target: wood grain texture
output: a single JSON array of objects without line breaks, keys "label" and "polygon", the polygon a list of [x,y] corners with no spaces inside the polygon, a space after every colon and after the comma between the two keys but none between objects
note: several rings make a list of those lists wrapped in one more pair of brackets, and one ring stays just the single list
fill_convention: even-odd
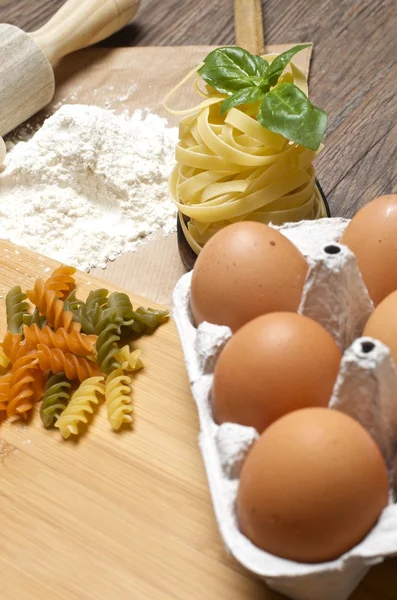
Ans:
[{"label": "wood grain texture", "polygon": [[67,0],[51,20],[38,30],[29,34],[43,51],[53,66],[64,56],[102,40],[121,29],[132,20],[136,13],[139,5],[139,0],[90,0],[82,2],[78,0]]},{"label": "wood grain texture", "polygon": [[0,92],[0,135],[4,136],[18,125],[23,122],[45,106],[51,101],[54,91],[54,77],[53,70],[46,56],[27,34],[16,27],[5,24],[0,24],[0,49],[1,61]]},{"label": "wood grain texture", "polygon": [[235,43],[254,54],[264,54],[264,40],[263,23],[262,4],[261,0],[234,0],[235,30]]},{"label": "wood grain texture", "polygon": [[[95,414],[86,434],[77,441],[64,442],[57,430],[45,431],[36,412],[29,424],[3,422],[0,431],[0,547],[1,600],[8,600],[177,600],[212,600],[227,599],[274,600],[279,597],[248,576],[225,552],[215,524],[205,475],[197,444],[198,423],[175,326],[171,320],[149,337],[141,338],[135,345],[142,348],[145,368],[133,378],[133,396],[136,418],[135,429],[112,433],[103,405]],[[58,263],[0,241],[0,337],[5,333],[4,296],[7,288],[19,283],[24,290],[31,287],[35,276],[47,277],[49,270]],[[84,298],[92,288],[103,287],[103,282],[85,274],[77,274],[78,289]],[[148,303],[129,294],[134,304]]]},{"label": "wood grain texture", "polygon": [[[394,83],[397,77],[396,0],[266,0],[262,0],[265,26],[265,42],[271,44],[312,40],[315,48],[313,67],[311,73],[311,95],[313,102],[327,110],[329,118],[325,152],[317,160],[318,176],[335,216],[350,216],[361,206],[380,194],[397,191],[396,133],[397,97]],[[136,21],[105,43],[118,46],[145,45],[234,44],[233,0],[218,0],[212,3],[205,0],[143,0]],[[0,19],[28,29],[33,29],[43,24],[61,4],[61,0],[4,0],[0,5]]]}]

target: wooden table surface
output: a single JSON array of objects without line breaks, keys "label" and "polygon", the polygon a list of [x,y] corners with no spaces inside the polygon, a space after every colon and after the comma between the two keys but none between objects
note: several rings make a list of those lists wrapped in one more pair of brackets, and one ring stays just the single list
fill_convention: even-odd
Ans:
[{"label": "wooden table surface", "polygon": [[[272,44],[312,40],[315,46],[311,74],[311,95],[313,102],[326,110],[329,116],[325,150],[317,162],[318,177],[330,203],[333,216],[350,216],[361,206],[380,194],[397,192],[397,163],[396,158],[397,122],[397,34],[396,0],[263,0],[266,42]],[[233,0],[141,0],[141,7],[135,22],[102,44],[115,46],[146,45],[181,45],[230,44],[234,42]],[[0,21],[11,23],[30,31],[43,25],[64,0],[0,0]]]},{"label": "wooden table surface", "polygon": [[[325,151],[317,162],[318,176],[331,205],[333,216],[350,216],[362,205],[378,195],[397,191],[396,133],[397,99],[396,89],[397,69],[396,0],[268,0],[263,2],[265,25],[265,41],[271,44],[312,40],[315,46],[311,74],[311,96],[313,101],[328,112],[329,120]],[[233,0],[141,0],[141,8],[135,22],[103,44],[109,46],[156,45],[234,44]],[[44,24],[64,0],[0,0],[0,21],[11,23],[30,32]],[[397,558],[374,568],[352,596],[350,600],[397,600]],[[263,589],[263,596],[258,592],[257,599],[277,597]]]}]

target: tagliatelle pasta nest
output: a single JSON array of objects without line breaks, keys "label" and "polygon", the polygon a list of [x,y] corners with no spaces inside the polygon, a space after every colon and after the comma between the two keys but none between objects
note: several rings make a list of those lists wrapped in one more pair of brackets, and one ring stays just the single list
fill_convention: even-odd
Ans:
[{"label": "tagliatelle pasta nest", "polygon": [[[181,227],[190,246],[198,254],[203,246],[218,230],[231,223],[242,220],[249,220],[277,224],[305,219],[314,219],[324,216],[322,200],[316,185],[313,160],[321,149],[313,151],[263,127],[255,117],[259,103],[241,105],[230,109],[226,115],[221,114],[220,106],[227,96],[218,92],[207,84],[200,89],[199,65],[189,73],[165,98],[164,104],[167,111],[177,115],[185,115],[179,126],[179,141],[176,147],[176,165],[170,177],[170,193],[178,208]],[[195,74],[194,87],[203,100],[199,105],[187,110],[175,110],[167,106],[168,99]],[[280,83],[293,83],[307,95],[307,79],[299,68],[290,63],[280,79]],[[270,64],[277,55],[265,55]]]}]

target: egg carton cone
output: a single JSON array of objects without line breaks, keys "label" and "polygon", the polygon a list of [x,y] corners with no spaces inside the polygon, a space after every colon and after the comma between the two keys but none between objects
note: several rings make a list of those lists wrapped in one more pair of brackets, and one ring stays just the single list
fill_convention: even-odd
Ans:
[{"label": "egg carton cone", "polygon": [[376,525],[363,541],[338,559],[325,563],[307,564],[290,561],[270,554],[253,545],[238,529],[235,507],[241,467],[252,445],[259,436],[254,428],[231,423],[217,425],[213,418],[211,404],[211,390],[215,364],[222,349],[232,334],[228,327],[202,323],[198,328],[194,326],[190,310],[190,295],[191,273],[185,274],[176,285],[174,292],[174,317],[180,337],[193,396],[197,406],[200,424],[199,444],[203,457],[216,518],[226,548],[238,562],[256,576],[262,578],[269,587],[296,600],[346,600],[371,567],[397,553],[397,513],[393,485],[393,469],[397,445],[397,409],[396,405],[397,373],[386,346],[374,339],[361,337],[364,324],[373,310],[373,306],[356,264],[355,258],[350,250],[338,242],[349,220],[334,218],[315,220],[276,227],[300,249],[310,264],[298,312],[319,321],[333,336],[344,353],[329,407],[343,411],[357,419],[371,434],[377,442],[388,466],[390,478],[390,501]]}]

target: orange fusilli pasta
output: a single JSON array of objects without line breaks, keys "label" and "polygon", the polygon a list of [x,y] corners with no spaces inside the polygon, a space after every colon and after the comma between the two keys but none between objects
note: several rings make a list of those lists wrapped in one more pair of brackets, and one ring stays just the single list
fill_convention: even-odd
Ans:
[{"label": "orange fusilli pasta", "polygon": [[32,383],[32,392],[33,390],[32,401],[37,402],[41,400],[44,394],[46,383],[47,378],[44,373],[44,372],[39,369],[34,371],[34,380]]},{"label": "orange fusilli pasta", "polygon": [[59,299],[64,300],[75,287],[75,281],[73,276],[76,271],[75,267],[65,266],[67,265],[62,265],[56,269],[44,283],[45,290],[54,291]]},{"label": "orange fusilli pasta", "polygon": [[71,353],[65,353],[56,348],[50,348],[42,344],[38,344],[37,351],[38,361],[41,369],[44,371],[50,370],[55,374],[63,372],[69,380],[77,379],[81,382],[90,377],[100,375],[100,370],[97,364],[88,360],[83,357],[78,357]]},{"label": "orange fusilli pasta", "polygon": [[34,289],[26,292],[28,298],[38,309],[41,314],[46,317],[49,324],[56,330],[62,327],[68,332],[77,327],[73,324],[73,316],[71,312],[64,310],[64,302],[58,298],[56,292],[52,290],[46,290],[44,282],[39,278],[35,280]]},{"label": "orange fusilli pasta", "polygon": [[8,374],[0,378],[0,411],[7,411],[8,397],[11,377],[11,373],[8,373]]},{"label": "orange fusilli pasta", "polygon": [[39,366],[37,362],[37,353],[33,351],[25,353],[21,351],[25,349],[22,347],[12,368],[8,397],[7,410],[7,416],[13,416],[17,414],[20,416],[25,416],[27,412],[31,409],[34,401],[34,396],[33,385],[35,381],[36,371]]},{"label": "orange fusilli pasta", "polygon": [[23,331],[26,343],[31,348],[35,348],[38,344],[42,344],[51,348],[57,348],[64,352],[70,352],[80,356],[87,356],[93,354],[93,344],[95,344],[96,336],[88,336],[81,334],[74,325],[69,334],[64,328],[60,328],[54,331],[48,325],[41,329],[35,324],[29,327],[25,325]]},{"label": "orange fusilli pasta", "polygon": [[21,334],[14,334],[10,331],[7,331],[3,341],[3,350],[6,356],[13,362],[14,362],[19,351],[21,346]]}]

